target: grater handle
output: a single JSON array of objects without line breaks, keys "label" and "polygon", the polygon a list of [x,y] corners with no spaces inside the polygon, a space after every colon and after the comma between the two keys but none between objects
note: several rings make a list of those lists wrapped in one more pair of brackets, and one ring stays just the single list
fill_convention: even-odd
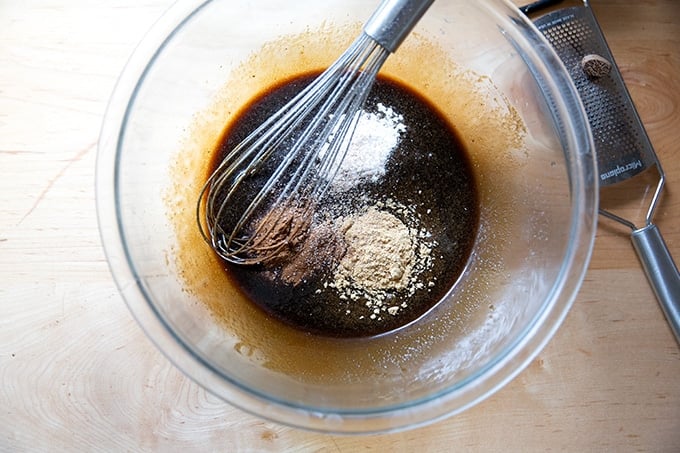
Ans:
[{"label": "grater handle", "polygon": [[635,249],[662,309],[677,341],[680,345],[680,274],[666,245],[657,226],[652,223],[642,228],[633,231],[631,238]]}]

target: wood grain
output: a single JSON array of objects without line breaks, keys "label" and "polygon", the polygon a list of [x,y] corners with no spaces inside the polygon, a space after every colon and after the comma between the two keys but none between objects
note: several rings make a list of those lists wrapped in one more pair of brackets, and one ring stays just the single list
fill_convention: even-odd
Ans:
[{"label": "wood grain", "polygon": [[[0,4],[0,324],[0,451],[414,451],[470,450],[483,451],[680,451],[680,353],[640,268],[624,228],[603,220],[599,228],[592,262],[574,307],[554,339],[522,374],[494,396],[461,415],[423,428],[396,434],[367,437],[342,437],[303,432],[260,420],[218,400],[184,377],[156,350],[131,317],[111,279],[99,241],[93,187],[96,144],[106,102],[129,53],[172,0],[117,0],[113,2],[35,0]],[[592,0],[592,4],[667,175],[667,188],[655,219],[675,257],[680,260],[680,101],[680,56],[676,43],[680,33],[680,4],[675,0]],[[640,199],[623,192],[608,200],[635,216],[642,209]]]}]

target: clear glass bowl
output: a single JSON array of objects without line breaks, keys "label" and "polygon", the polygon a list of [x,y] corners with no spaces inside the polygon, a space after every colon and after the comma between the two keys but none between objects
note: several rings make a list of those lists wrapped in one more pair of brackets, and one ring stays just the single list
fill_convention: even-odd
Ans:
[{"label": "clear glass bowl", "polygon": [[207,246],[199,240],[195,220],[195,200],[208,164],[210,150],[233,111],[274,79],[328,64],[350,43],[377,2],[346,0],[280,2],[275,0],[192,1],[177,2],[146,36],[127,65],[114,92],[102,128],[97,166],[97,203],[102,240],[116,282],[133,315],[154,343],[185,373],[214,394],[247,411],[281,423],[315,430],[350,433],[381,432],[417,426],[464,410],[502,387],[531,361],[557,329],[571,305],[587,267],[595,232],[597,195],[592,141],[585,115],[565,68],[529,21],[508,2],[500,0],[435,2],[404,45],[388,61],[383,72],[407,82],[431,100],[452,121],[469,148],[479,189],[481,215],[479,235],[466,270],[449,294],[423,318],[396,333],[363,340],[339,340],[308,335],[283,325],[254,308],[233,289]]}]

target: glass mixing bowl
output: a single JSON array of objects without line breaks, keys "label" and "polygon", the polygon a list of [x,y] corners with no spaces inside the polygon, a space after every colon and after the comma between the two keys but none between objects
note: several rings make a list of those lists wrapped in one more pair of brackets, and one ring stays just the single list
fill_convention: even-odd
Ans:
[{"label": "glass mixing bowl", "polygon": [[152,29],[135,52],[117,84],[103,124],[97,166],[97,204],[102,239],[115,280],[134,317],[157,346],[192,379],[235,406],[277,422],[315,430],[350,433],[387,431],[417,426],[459,412],[489,396],[518,374],[538,353],[559,326],[573,302],[589,261],[596,220],[597,192],[592,141],[583,109],[565,68],[529,21],[509,1],[436,1],[398,51],[388,61],[383,72],[406,83],[427,98],[451,121],[468,148],[480,196],[480,225],[473,252],[462,276],[441,302],[419,320],[396,332],[369,339],[332,339],[308,334],[281,324],[250,304],[234,287],[197,231],[195,201],[206,174],[210,152],[228,121],[246,101],[279,78],[328,65],[350,43],[376,3],[363,0],[298,0],[290,3],[277,0],[179,1]]}]

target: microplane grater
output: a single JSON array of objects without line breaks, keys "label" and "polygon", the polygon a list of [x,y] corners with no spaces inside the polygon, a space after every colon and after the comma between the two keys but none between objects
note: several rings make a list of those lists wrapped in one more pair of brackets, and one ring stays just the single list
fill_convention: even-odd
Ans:
[{"label": "microplane grater", "polygon": [[[609,185],[628,179],[655,165],[659,166],[658,160],[602,32],[590,7],[586,5],[561,9],[547,14],[535,20],[535,24],[548,40],[564,64],[576,87],[586,112],[593,136],[598,164],[600,185]],[[586,75],[581,66],[582,58],[587,55],[600,55],[612,64],[610,73],[596,79]]]},{"label": "microplane grater", "polygon": [[[606,186],[632,178],[651,166],[656,166],[659,177],[657,186],[646,215],[645,225],[639,228],[632,222],[600,207],[599,213],[632,229],[631,240],[652,287],[676,340],[680,345],[680,273],[657,226],[653,222],[653,215],[666,179],[664,173],[598,23],[587,0],[583,0],[583,6],[571,7],[557,10],[533,20],[536,26],[546,38],[564,64],[579,94],[592,132],[598,166],[600,186]],[[598,56],[610,64],[609,72],[593,77],[586,74],[582,65],[583,58],[590,55]],[[539,0],[521,9],[526,13],[561,2],[561,0]]]}]

